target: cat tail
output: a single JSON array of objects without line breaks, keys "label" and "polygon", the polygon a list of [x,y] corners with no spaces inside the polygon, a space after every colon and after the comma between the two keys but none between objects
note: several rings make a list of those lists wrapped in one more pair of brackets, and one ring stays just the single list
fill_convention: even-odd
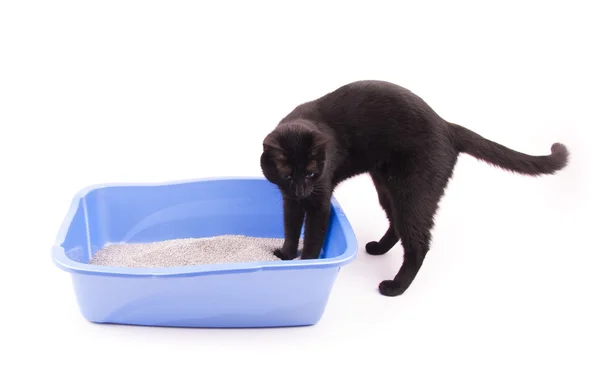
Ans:
[{"label": "cat tail", "polygon": [[569,158],[569,153],[565,145],[558,143],[554,143],[551,147],[551,154],[542,156],[534,156],[522,153],[511,149],[493,141],[489,140],[474,132],[464,127],[452,123],[448,123],[453,137],[454,144],[459,152],[466,153],[478,159],[500,168],[517,173],[534,176],[549,174],[553,174],[562,169],[567,165]]}]

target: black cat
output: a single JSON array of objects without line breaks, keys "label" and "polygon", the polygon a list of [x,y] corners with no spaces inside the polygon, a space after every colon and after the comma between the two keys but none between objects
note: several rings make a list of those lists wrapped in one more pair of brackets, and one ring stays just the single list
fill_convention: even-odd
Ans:
[{"label": "black cat", "polygon": [[380,240],[366,243],[366,251],[373,255],[385,255],[400,239],[404,250],[404,262],[394,279],[382,281],[379,286],[380,293],[387,296],[399,296],[409,287],[417,274],[429,249],[434,216],[454,168],[459,153],[463,152],[503,169],[532,176],[554,173],[567,165],[569,155],[566,147],[559,143],[552,144],[550,156],[532,156],[515,151],[489,140],[461,126],[445,121],[419,97],[406,89],[391,83],[379,81],[360,81],[345,85],[315,100],[299,105],[264,139],[261,165],[265,178],[279,187],[283,197],[285,236],[283,248],[274,252],[283,261],[298,257],[298,246],[302,223],[306,221],[302,259],[318,259],[327,229],[330,212],[330,198],[335,187],[344,180],[362,173],[369,173],[376,188],[380,202],[389,220],[389,227]]}]

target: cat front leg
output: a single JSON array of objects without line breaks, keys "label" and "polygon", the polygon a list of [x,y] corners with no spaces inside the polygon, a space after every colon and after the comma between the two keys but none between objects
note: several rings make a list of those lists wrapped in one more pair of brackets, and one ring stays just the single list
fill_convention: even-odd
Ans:
[{"label": "cat front leg", "polygon": [[331,207],[329,202],[328,202],[317,208],[312,208],[307,211],[305,230],[304,245],[301,257],[301,259],[318,259],[321,251],[329,223],[330,211]]},{"label": "cat front leg", "polygon": [[298,248],[301,231],[305,216],[305,211],[298,201],[285,198],[283,199],[284,217],[284,232],[285,236],[283,247],[274,251],[274,254],[282,260],[291,260],[298,257]]}]

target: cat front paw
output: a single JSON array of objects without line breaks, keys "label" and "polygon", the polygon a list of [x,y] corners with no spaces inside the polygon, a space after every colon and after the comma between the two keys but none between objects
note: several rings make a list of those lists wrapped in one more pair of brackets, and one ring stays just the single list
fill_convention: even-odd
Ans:
[{"label": "cat front paw", "polygon": [[296,255],[292,255],[294,254],[284,252],[283,249],[279,249],[279,248],[274,251],[274,255],[281,259],[282,260],[292,260],[296,258]]}]

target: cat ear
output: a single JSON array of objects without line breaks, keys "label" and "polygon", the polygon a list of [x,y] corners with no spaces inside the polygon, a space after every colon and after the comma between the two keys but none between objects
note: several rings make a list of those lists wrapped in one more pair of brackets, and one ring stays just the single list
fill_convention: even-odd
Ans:
[{"label": "cat ear", "polygon": [[272,134],[269,134],[263,141],[263,151],[267,151],[269,149],[273,149],[277,151],[282,151],[282,149],[279,143]]},{"label": "cat ear", "polygon": [[313,146],[316,147],[325,147],[331,142],[331,138],[330,136],[320,132],[315,135],[314,140]]},{"label": "cat ear", "polygon": [[332,139],[327,135],[322,133],[317,133],[314,137],[313,144],[311,148],[310,149],[310,153],[313,157],[314,156],[318,155],[319,153],[323,153],[328,144],[330,143]]},{"label": "cat ear", "polygon": [[269,152],[270,159],[271,159],[277,163],[285,160],[284,155],[284,150],[276,139],[272,133],[264,139],[263,144],[263,153]]}]

